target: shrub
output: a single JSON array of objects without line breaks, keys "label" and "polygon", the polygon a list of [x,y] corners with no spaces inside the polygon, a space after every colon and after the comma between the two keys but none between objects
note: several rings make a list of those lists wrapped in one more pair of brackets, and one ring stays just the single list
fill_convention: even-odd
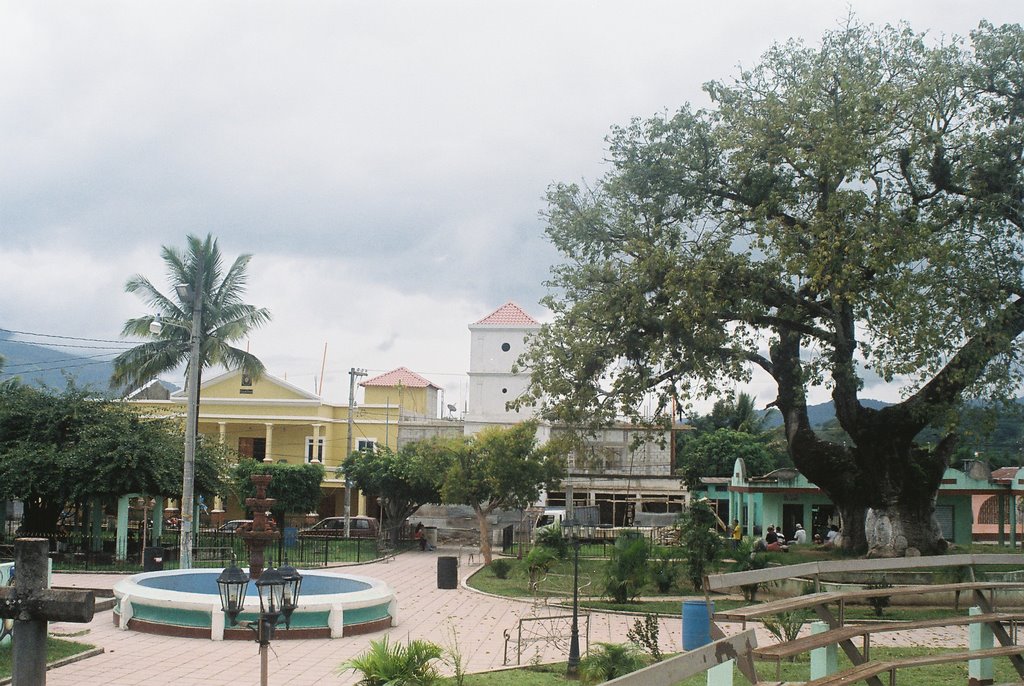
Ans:
[{"label": "shrub", "polygon": [[[766,556],[755,553],[753,549],[753,542],[746,540],[742,540],[736,548],[735,554],[736,560],[733,566],[733,572],[746,571],[762,569],[766,567],[768,563]],[[745,601],[750,602],[754,602],[758,592],[763,584],[755,583],[741,586],[741,590]]]},{"label": "shrub", "polygon": [[367,651],[341,664],[338,671],[342,672],[352,670],[362,673],[362,679],[358,682],[359,686],[431,686],[438,683],[440,677],[430,662],[441,657],[443,650],[437,645],[427,641],[413,640],[404,645],[397,643],[390,643],[386,635],[381,641],[372,641]]},{"label": "shrub", "polygon": [[[883,617],[885,608],[889,606],[891,598],[890,596],[876,596],[867,599],[877,617]],[[865,587],[869,589],[879,589],[892,588],[893,584],[889,583],[884,576],[881,581],[877,583],[866,584]]]},{"label": "shrub", "polygon": [[549,549],[545,547],[534,547],[527,555],[525,560],[529,576],[529,583],[531,591],[536,591],[542,576],[548,572],[557,559],[554,553]]},{"label": "shrub", "polygon": [[681,544],[686,553],[689,578],[695,591],[702,590],[704,576],[707,569],[713,561],[717,559],[721,550],[721,539],[716,529],[716,517],[706,498],[692,502],[687,511],[683,512],[681,526],[682,531]]},{"label": "shrub", "polygon": [[633,645],[626,644],[598,643],[596,648],[592,650],[580,663],[579,667],[581,681],[585,684],[595,684],[604,682],[635,671],[646,665],[646,660],[641,652]]},{"label": "shrub", "polygon": [[605,570],[605,592],[616,603],[632,602],[636,597],[647,580],[647,563],[649,555],[649,544],[641,538],[623,536],[617,539]]},{"label": "shrub", "polygon": [[511,568],[511,564],[509,561],[502,559],[494,559],[489,566],[493,574],[499,579],[507,579]]},{"label": "shrub", "polygon": [[535,542],[537,546],[541,546],[548,549],[555,554],[558,559],[566,559],[568,556],[568,542],[558,526],[547,526],[537,530],[535,537]]},{"label": "shrub", "polygon": [[659,547],[651,551],[657,556],[657,560],[651,565],[651,575],[660,593],[667,593],[675,582],[679,574],[679,566],[675,559],[675,553],[671,548]]},{"label": "shrub", "polygon": [[632,628],[627,631],[627,639],[636,646],[650,655],[654,661],[660,661],[662,657],[659,644],[659,629],[658,616],[653,614],[645,614],[643,619],[636,619]]},{"label": "shrub", "polygon": [[795,610],[788,612],[775,614],[770,618],[766,617],[762,619],[762,624],[779,642],[790,642],[796,639],[808,616],[807,610]]}]

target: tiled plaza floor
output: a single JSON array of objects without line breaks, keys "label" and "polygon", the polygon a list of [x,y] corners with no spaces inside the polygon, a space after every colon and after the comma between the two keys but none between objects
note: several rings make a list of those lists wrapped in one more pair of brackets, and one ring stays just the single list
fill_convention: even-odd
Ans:
[{"label": "tiled plaza floor", "polygon": [[[450,646],[453,630],[469,671],[474,672],[502,668],[506,631],[515,638],[519,619],[565,613],[564,609],[539,607],[531,602],[492,597],[463,588],[448,590],[437,589],[437,556],[458,554],[458,550],[441,550],[437,552],[400,554],[394,561],[331,570],[375,577],[393,586],[399,603],[398,624],[387,631],[343,639],[277,640],[271,644],[269,672],[271,685],[355,684],[358,679],[353,672],[338,673],[337,668],[345,660],[364,651],[372,640],[388,635],[394,640],[423,639]],[[104,648],[104,654],[49,671],[47,681],[50,686],[94,686],[164,684],[207,686],[259,683],[259,662],[256,642],[218,641],[165,637],[115,629],[110,610],[99,613],[89,625],[51,623],[51,633],[89,632],[78,639]],[[872,638],[873,645],[966,646],[966,630],[959,628],[900,634],[885,634]],[[604,613],[591,613],[590,642],[622,642],[636,617]],[[54,574],[54,587],[111,588],[120,577],[105,575]],[[522,661],[529,662],[537,649],[544,663],[565,659],[565,640],[536,643]],[[681,623],[678,618],[662,620],[660,638],[665,651],[681,650]],[[462,562],[460,578],[478,569]],[[773,640],[759,628],[758,643],[769,643]],[[550,632],[567,633],[567,623]],[[736,625],[729,632],[740,631]]]}]

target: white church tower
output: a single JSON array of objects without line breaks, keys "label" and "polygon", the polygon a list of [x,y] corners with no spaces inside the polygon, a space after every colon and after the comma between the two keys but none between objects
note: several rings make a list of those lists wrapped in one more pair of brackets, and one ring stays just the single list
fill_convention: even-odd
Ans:
[{"label": "white church tower", "polygon": [[526,391],[529,381],[529,371],[522,370],[514,375],[511,368],[527,346],[526,340],[540,329],[540,324],[515,303],[509,302],[489,315],[469,326],[471,336],[468,409],[465,418],[465,434],[472,435],[489,425],[510,425],[531,418],[534,408],[526,407],[518,411],[506,409],[506,403],[519,397]]}]

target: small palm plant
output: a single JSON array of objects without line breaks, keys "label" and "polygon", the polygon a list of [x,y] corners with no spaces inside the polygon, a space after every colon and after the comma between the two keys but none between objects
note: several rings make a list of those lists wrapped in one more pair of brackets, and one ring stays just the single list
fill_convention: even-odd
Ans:
[{"label": "small palm plant", "polygon": [[350,670],[362,673],[362,679],[358,682],[359,686],[432,686],[439,681],[439,674],[431,664],[433,660],[441,658],[443,652],[440,646],[428,641],[413,640],[404,645],[400,643],[390,643],[386,635],[381,641],[372,641],[367,651],[341,664],[338,669],[339,673]]},{"label": "small palm plant", "polygon": [[581,681],[585,684],[598,684],[633,672],[646,666],[647,660],[644,654],[636,646],[629,644],[598,643],[596,648],[589,653],[579,664],[579,672]]}]

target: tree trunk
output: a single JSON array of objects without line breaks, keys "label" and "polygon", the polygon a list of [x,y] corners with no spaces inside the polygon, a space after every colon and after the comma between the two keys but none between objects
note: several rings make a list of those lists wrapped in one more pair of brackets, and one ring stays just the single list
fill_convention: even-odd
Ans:
[{"label": "tree trunk", "polygon": [[474,511],[477,517],[480,534],[480,549],[484,565],[490,565],[492,558],[492,550],[491,546],[489,522],[486,520],[490,512],[474,505]]}]

